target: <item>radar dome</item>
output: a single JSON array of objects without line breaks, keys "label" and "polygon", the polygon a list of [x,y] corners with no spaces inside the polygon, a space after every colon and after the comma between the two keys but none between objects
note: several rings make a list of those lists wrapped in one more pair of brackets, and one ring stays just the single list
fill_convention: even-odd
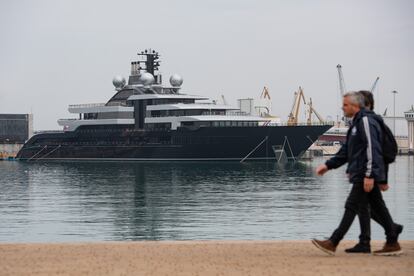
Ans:
[{"label": "radar dome", "polygon": [[114,77],[112,82],[116,89],[120,89],[124,87],[126,83],[126,81],[124,77],[120,76],[116,76]]},{"label": "radar dome", "polygon": [[146,72],[141,74],[140,79],[141,83],[145,86],[149,86],[153,84],[155,81],[154,76],[150,73]]},{"label": "radar dome", "polygon": [[179,75],[177,74],[173,74],[170,78],[170,84],[174,87],[179,87],[181,86],[183,82],[183,78]]}]

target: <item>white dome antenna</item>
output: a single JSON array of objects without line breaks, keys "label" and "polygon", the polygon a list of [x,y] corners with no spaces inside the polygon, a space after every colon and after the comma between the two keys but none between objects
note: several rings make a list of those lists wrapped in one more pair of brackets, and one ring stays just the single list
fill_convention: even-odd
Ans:
[{"label": "white dome antenna", "polygon": [[178,88],[182,85],[183,81],[183,79],[180,75],[176,74],[173,74],[170,78],[170,83],[174,88]]},{"label": "white dome antenna", "polygon": [[126,82],[125,78],[121,76],[120,77],[119,75],[114,77],[112,82],[115,87],[115,88],[118,92],[120,90],[125,86]]},{"label": "white dome antenna", "polygon": [[150,73],[149,72],[145,72],[140,75],[140,79],[139,79],[142,84],[143,84],[145,88],[149,88],[153,83],[154,85],[155,80],[154,76]]}]

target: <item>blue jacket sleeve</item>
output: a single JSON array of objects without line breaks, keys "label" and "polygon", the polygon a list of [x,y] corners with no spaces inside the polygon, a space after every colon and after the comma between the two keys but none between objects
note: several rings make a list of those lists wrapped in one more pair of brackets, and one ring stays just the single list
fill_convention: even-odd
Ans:
[{"label": "blue jacket sleeve", "polygon": [[377,181],[382,181],[385,177],[385,171],[383,158],[382,151],[382,137],[381,128],[378,124],[374,119],[367,116],[362,117],[362,126],[363,136],[366,143],[366,164],[364,164],[366,169],[365,172],[365,177],[373,178]]},{"label": "blue jacket sleeve", "polygon": [[348,150],[347,143],[344,143],[341,147],[339,151],[335,154],[335,156],[328,160],[327,160],[325,164],[329,170],[332,169],[338,168],[339,167],[346,163],[348,158]]}]

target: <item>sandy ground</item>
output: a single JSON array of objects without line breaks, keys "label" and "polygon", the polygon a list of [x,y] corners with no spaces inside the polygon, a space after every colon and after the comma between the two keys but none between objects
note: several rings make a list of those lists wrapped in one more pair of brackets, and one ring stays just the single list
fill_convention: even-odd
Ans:
[{"label": "sandy ground", "polygon": [[[414,241],[405,241],[401,242],[405,254],[398,257],[383,257],[368,255],[350,255],[343,252],[344,248],[353,244],[353,242],[343,242],[337,250],[336,257],[329,256],[320,251],[308,241],[190,241],[179,242],[126,242],[31,244],[0,244],[0,275],[193,275],[324,275],[391,275],[395,276],[414,275]],[[373,250],[382,247],[382,242],[373,242]]]}]

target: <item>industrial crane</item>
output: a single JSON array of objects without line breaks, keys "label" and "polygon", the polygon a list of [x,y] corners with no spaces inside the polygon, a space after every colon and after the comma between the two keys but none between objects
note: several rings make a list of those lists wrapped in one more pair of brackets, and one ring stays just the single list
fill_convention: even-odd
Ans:
[{"label": "industrial crane", "polygon": [[255,106],[256,112],[261,116],[269,116],[271,112],[271,99],[269,91],[267,87],[265,85],[260,96],[259,105]]},{"label": "industrial crane", "polygon": [[374,91],[377,85],[379,78],[380,77],[377,77],[372,86],[370,92],[373,93],[374,93]]},{"label": "industrial crane", "polygon": [[288,117],[288,125],[297,125],[298,121],[299,110],[301,99],[303,100],[304,104],[306,104],[306,103],[303,91],[301,87],[299,87],[299,91],[294,93],[294,102],[290,113]]},{"label": "industrial crane", "polygon": [[[341,98],[345,95],[346,91],[345,83],[342,71],[342,67],[339,63],[337,66],[337,67],[339,79],[339,86],[340,90]],[[349,118],[345,117],[343,120],[345,124],[345,125],[349,126],[351,121]],[[341,114],[341,111],[339,111],[339,114]],[[338,123],[340,123],[339,121]]]},{"label": "industrial crane", "polygon": [[268,98],[266,99],[271,100],[270,94],[268,89],[265,85],[264,87],[260,97],[261,99],[265,99]]},{"label": "industrial crane", "polygon": [[339,79],[339,85],[341,96],[342,96],[346,93],[346,89],[343,75],[342,71],[342,67],[339,63],[337,66],[337,67]]},{"label": "industrial crane", "polygon": [[309,104],[309,115],[307,119],[307,124],[310,125],[312,124],[312,114],[313,112],[318,119],[320,123],[324,123],[325,121],[321,115],[313,108],[312,102],[312,98],[310,98],[309,102],[308,106]]}]

